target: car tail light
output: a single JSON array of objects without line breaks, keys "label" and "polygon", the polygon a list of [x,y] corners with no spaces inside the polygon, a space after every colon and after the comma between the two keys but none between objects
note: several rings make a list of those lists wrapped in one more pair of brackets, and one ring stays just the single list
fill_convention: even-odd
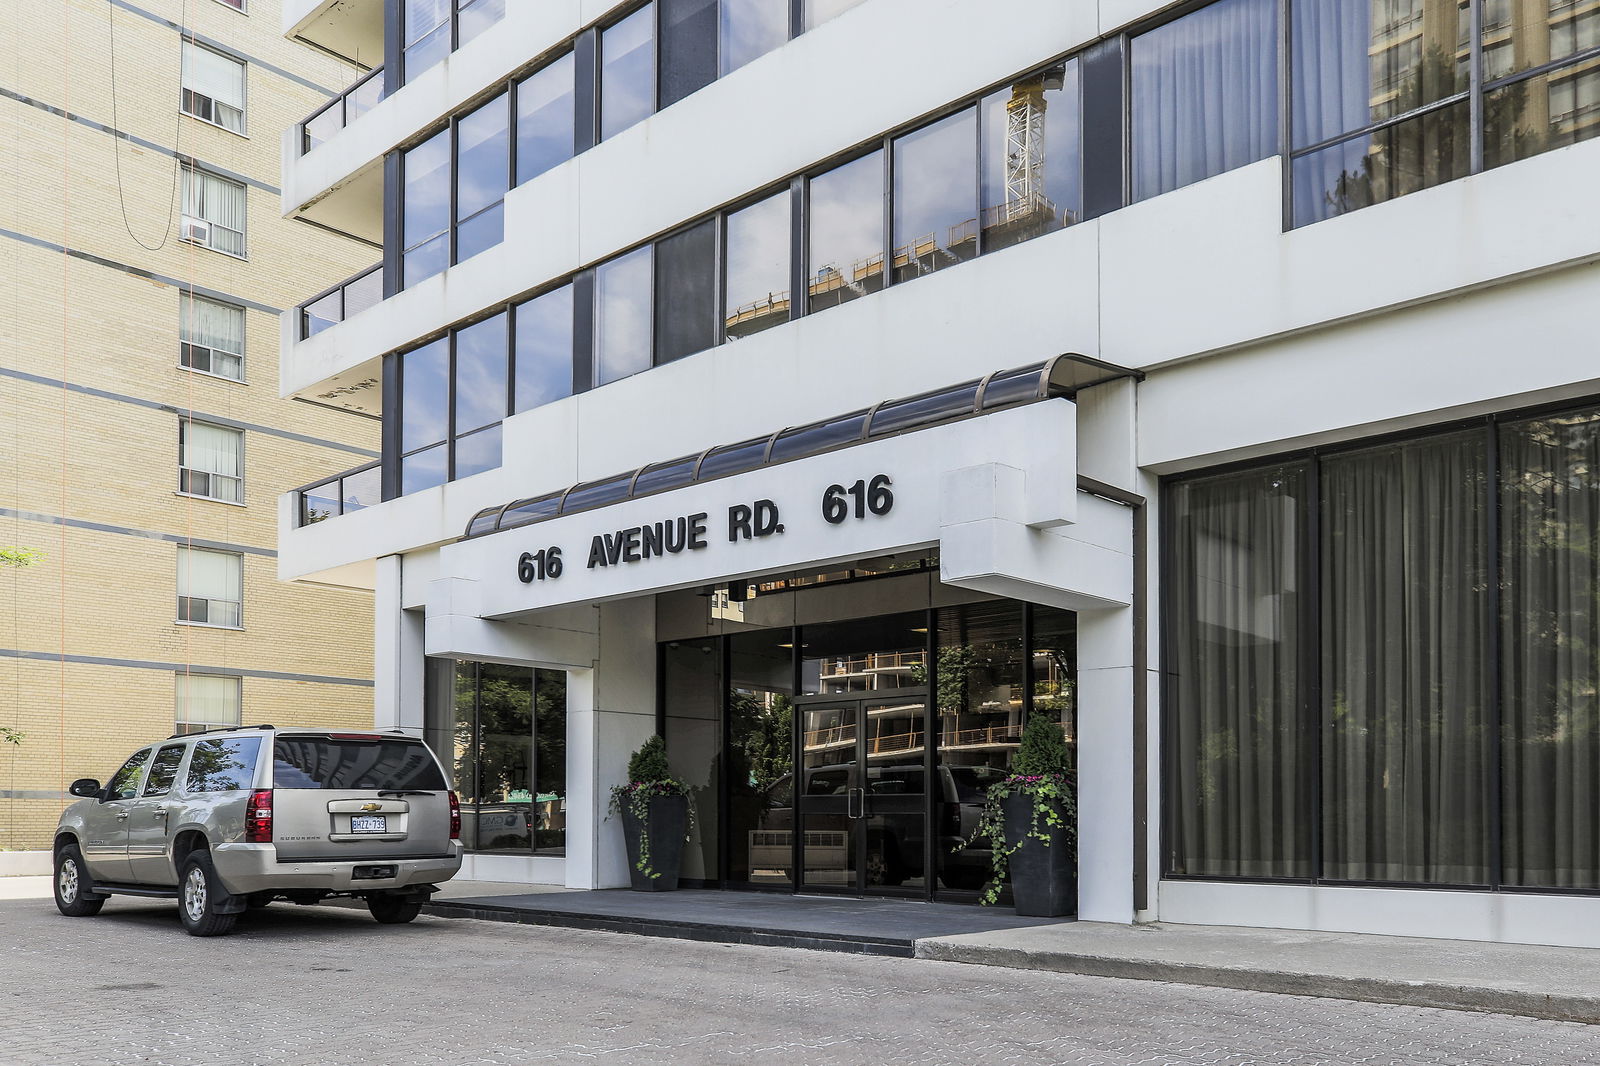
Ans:
[{"label": "car tail light", "polygon": [[269,789],[253,791],[247,803],[245,814],[245,841],[249,843],[271,843],[273,838],[273,792]]},{"label": "car tail light", "polygon": [[450,840],[460,840],[461,828],[461,811],[460,804],[457,794],[452,790],[448,792],[450,812]]}]

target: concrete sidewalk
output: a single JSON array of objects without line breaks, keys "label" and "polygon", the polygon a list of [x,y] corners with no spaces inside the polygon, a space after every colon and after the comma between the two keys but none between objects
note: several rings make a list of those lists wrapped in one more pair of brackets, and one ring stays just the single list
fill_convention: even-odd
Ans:
[{"label": "concrete sidewalk", "polygon": [[1253,928],[1170,925],[1127,926],[1084,922],[1066,922],[1039,927],[920,939],[914,947],[918,958],[1088,975],[1262,991],[1306,996],[1500,1013],[1600,1025],[1600,950]]}]

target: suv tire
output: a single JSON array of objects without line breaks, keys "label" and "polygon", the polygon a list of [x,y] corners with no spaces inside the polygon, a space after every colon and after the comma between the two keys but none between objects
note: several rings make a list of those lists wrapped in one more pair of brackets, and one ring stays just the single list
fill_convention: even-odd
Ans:
[{"label": "suv tire", "polygon": [[59,911],[65,916],[74,917],[92,916],[98,914],[105,904],[105,898],[86,898],[85,893],[91,889],[89,876],[77,844],[67,844],[56,852],[54,867],[54,898]]},{"label": "suv tire", "polygon": [[219,885],[209,853],[205,851],[196,851],[186,859],[181,870],[178,889],[179,917],[186,932],[193,936],[213,936],[226,934],[232,930],[237,920],[237,914],[220,914],[215,910]]},{"label": "suv tire", "polygon": [[419,898],[381,894],[374,894],[367,897],[368,908],[373,918],[381,924],[408,924],[420,914],[423,900]]}]

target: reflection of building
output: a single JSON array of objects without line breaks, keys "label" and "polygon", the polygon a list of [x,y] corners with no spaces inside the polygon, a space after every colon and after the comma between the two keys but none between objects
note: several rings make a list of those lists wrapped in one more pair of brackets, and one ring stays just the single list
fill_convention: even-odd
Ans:
[{"label": "reflection of building", "polygon": [[37,550],[34,565],[0,572],[0,726],[23,734],[19,746],[0,742],[0,851],[48,847],[71,779],[104,776],[139,746],[177,731],[270,721],[280,726],[371,724],[371,593],[278,580],[275,533],[281,492],[377,457],[379,426],[314,393],[298,403],[278,395],[279,312],[368,262],[371,250],[339,234],[281,217],[279,132],[291,118],[321,106],[361,74],[358,65],[281,38],[277,3],[98,3],[40,0],[8,5],[0,54],[6,72],[0,110],[10,165],[0,180],[0,274],[8,299],[0,330],[0,546]]},{"label": "reflection of building", "polygon": [[[1485,43],[1461,35],[1460,3],[1254,0],[1100,5],[1011,0],[974,22],[974,6],[864,0],[822,32],[800,32],[732,75],[686,63],[680,24],[639,3],[551,15],[547,5],[506,4],[500,33],[441,32],[455,51],[418,64],[374,24],[368,38],[394,91],[289,163],[287,210],[365,221],[384,246],[384,299],[286,347],[285,392],[310,395],[367,381],[385,433],[380,502],[312,524],[284,522],[281,568],[308,581],[372,585],[378,602],[381,724],[413,730],[462,721],[424,680],[444,660],[565,675],[565,853],[472,856],[468,872],[584,887],[621,885],[627,872],[605,803],[637,744],[657,730],[700,815],[685,875],[705,884],[971,902],[990,867],[969,836],[1030,715],[1060,723],[1075,761],[1080,915],[1105,921],[1170,920],[1595,943],[1600,877],[1592,633],[1600,380],[1590,357],[1600,226],[1600,141],[1556,151],[1536,101],[1590,63],[1552,27],[1581,23],[1592,4],[1515,6],[1550,45],[1546,69],[1513,25],[1515,71],[1500,79],[1496,4]],[[294,32],[337,49],[354,30],[323,0],[299,0]],[[881,61],[886,39],[903,55],[939,55],[935,79]],[[1286,27],[1324,62],[1279,62]],[[819,90],[817,71],[851,71],[850,92]]]}]

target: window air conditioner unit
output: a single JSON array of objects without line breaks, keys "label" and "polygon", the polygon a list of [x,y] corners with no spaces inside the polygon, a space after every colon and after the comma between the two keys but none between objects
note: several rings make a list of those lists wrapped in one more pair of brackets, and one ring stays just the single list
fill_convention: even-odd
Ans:
[{"label": "window air conditioner unit", "polygon": [[182,220],[181,233],[181,239],[192,241],[208,245],[210,234],[210,224],[205,221],[184,216]]}]

